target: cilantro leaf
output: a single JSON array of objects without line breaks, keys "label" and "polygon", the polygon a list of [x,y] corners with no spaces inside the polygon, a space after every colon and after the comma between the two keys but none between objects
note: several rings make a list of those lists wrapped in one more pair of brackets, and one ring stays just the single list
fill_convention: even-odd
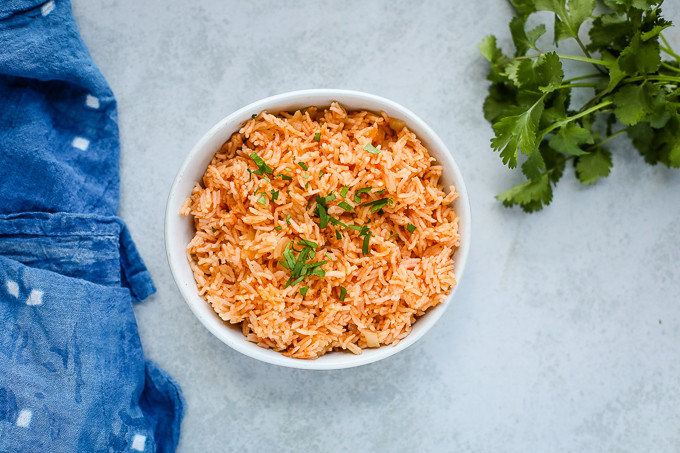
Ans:
[{"label": "cilantro leaf", "polygon": [[591,185],[598,181],[600,178],[608,176],[611,170],[612,162],[611,153],[603,148],[599,148],[594,152],[585,154],[578,157],[575,164],[575,171],[578,178],[583,185]]},{"label": "cilantro leaf", "polygon": [[538,125],[543,109],[543,97],[534,104],[534,105],[524,112],[518,115],[503,118],[492,126],[496,136],[491,141],[492,148],[497,151],[500,151],[503,162],[512,168],[516,167],[517,163],[518,151],[528,154],[532,153],[537,145],[537,140],[536,133]]},{"label": "cilantro leaf", "polygon": [[591,131],[573,123],[569,123],[558,130],[558,133],[552,136],[549,141],[550,146],[554,149],[565,154],[576,156],[586,154],[586,152],[581,149],[580,145],[587,144],[593,144],[594,142]]},{"label": "cilantro leaf", "polygon": [[626,73],[630,75],[654,73],[658,70],[661,63],[661,58],[659,50],[659,44],[657,40],[643,41],[639,31],[634,36],[630,43],[621,53],[618,58],[618,66]]},{"label": "cilantro leaf", "polygon": [[537,10],[541,11],[550,11],[555,13],[555,22],[554,37],[555,43],[563,39],[572,37],[573,38],[578,37],[579,30],[584,21],[592,14],[595,6],[595,0],[569,0],[568,5],[566,0],[536,0],[535,5]]},{"label": "cilantro leaf", "polygon": [[515,56],[525,55],[529,49],[539,50],[536,47],[536,41],[546,32],[546,28],[544,24],[541,24],[528,32],[526,32],[525,28],[527,16],[523,15],[519,15],[514,17],[509,26],[510,28],[512,38],[516,49]]},{"label": "cilantro leaf", "polygon": [[634,125],[644,118],[648,110],[647,100],[644,86],[630,84],[623,87],[618,91],[614,97],[615,106],[615,113],[618,120],[625,125]]},{"label": "cilantro leaf", "polygon": [[552,189],[550,183],[550,176],[546,173],[544,173],[537,178],[532,179],[516,186],[501,194],[496,197],[499,200],[507,207],[515,205],[520,205],[526,212],[532,212],[541,209],[545,204],[549,204],[552,199]]}]

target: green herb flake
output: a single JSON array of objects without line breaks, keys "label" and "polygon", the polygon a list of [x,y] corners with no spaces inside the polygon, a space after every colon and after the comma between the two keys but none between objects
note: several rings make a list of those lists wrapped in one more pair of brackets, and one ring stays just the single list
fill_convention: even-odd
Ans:
[{"label": "green herb flake", "polygon": [[318,178],[321,179],[324,174],[324,173],[323,171],[319,171],[319,173]]},{"label": "green herb flake", "polygon": [[258,199],[257,202],[263,205],[266,205],[267,203],[267,198],[265,193],[262,193]]},{"label": "green herb flake", "polygon": [[357,190],[353,198],[354,198],[355,203],[361,203],[361,197],[360,199],[361,194],[365,193],[369,193],[372,189],[372,187],[367,187]]},{"label": "green herb flake", "polygon": [[347,293],[347,289],[343,286],[341,286],[340,289],[340,294],[339,299],[340,301],[344,301],[346,297]]},{"label": "green herb flake", "polygon": [[305,296],[307,293],[310,287],[306,286],[301,288],[300,289],[299,291],[302,296]]},{"label": "green herb flake", "polygon": [[370,238],[372,235],[372,233],[371,232],[367,232],[369,233],[365,236],[364,237],[362,248],[362,254],[364,255],[368,255],[369,251],[369,244]]},{"label": "green herb flake", "polygon": [[317,204],[317,208],[320,219],[319,226],[322,229],[326,228],[330,219],[325,206],[321,204]]},{"label": "green herb flake", "polygon": [[325,256],[331,261],[334,261],[333,257],[327,252],[325,252]]},{"label": "green herb flake", "polygon": [[346,228],[349,226],[337,219],[332,217],[330,217],[330,221],[332,224],[341,226]]},{"label": "green herb flake", "polygon": [[363,226],[353,225],[346,225],[347,228],[357,231],[362,231]]},{"label": "green herb flake", "polygon": [[257,114],[252,114],[251,117],[251,119],[255,119],[257,116]]},{"label": "green herb flake", "polygon": [[354,208],[350,205],[344,201],[342,201],[337,205],[346,211],[351,212]]},{"label": "green herb flake", "polygon": [[266,163],[257,153],[254,152],[250,154],[250,157],[255,163],[258,167],[258,172],[259,170],[260,174],[265,173],[272,174],[273,176],[273,170]]},{"label": "green herb flake", "polygon": [[388,240],[390,240],[394,237],[399,236],[394,231],[390,231],[391,234],[390,235],[388,238]]},{"label": "green herb flake", "polygon": [[301,167],[303,170],[307,171],[308,169],[308,165],[304,162],[297,162],[297,165]]},{"label": "green herb flake", "polygon": [[263,180],[264,178],[267,182],[271,182],[271,180],[267,175],[263,175]]},{"label": "green herb flake", "polygon": [[308,181],[306,184],[305,182],[304,188],[307,189],[308,189],[309,185]]},{"label": "green herb flake", "polygon": [[214,233],[217,232],[217,229],[213,227],[210,228],[212,228],[212,232]]},{"label": "green herb flake", "polygon": [[337,240],[341,240],[342,238],[342,236],[339,230],[335,230],[335,235]]},{"label": "green herb flake", "polygon": [[249,174],[249,181],[253,180],[252,179],[252,171],[251,169],[247,169],[247,170]]},{"label": "green herb flake", "polygon": [[285,181],[291,181],[294,179],[291,177],[283,174],[279,174],[278,177]]},{"label": "green herb flake", "polygon": [[282,229],[282,227],[280,226],[276,226],[274,229],[277,231],[281,231]]},{"label": "green herb flake", "polygon": [[274,201],[278,199],[279,194],[279,190],[271,190],[271,200]]},{"label": "green herb flake", "polygon": [[344,185],[340,192],[340,195],[345,198],[349,190],[349,187],[345,185]]},{"label": "green herb flake", "polygon": [[384,189],[378,190],[376,193],[379,195],[381,195],[387,190],[383,188]]},{"label": "green herb flake", "polygon": [[416,228],[416,226],[410,223],[408,223],[406,229],[411,233],[415,232]]},{"label": "green herb flake", "polygon": [[297,242],[299,243],[297,244],[305,246],[310,247],[315,250],[318,248],[318,244],[316,242],[307,240],[301,240]]},{"label": "green herb flake", "polygon": [[371,144],[369,142],[363,149],[368,152],[375,155],[380,154],[381,150],[378,149]]},{"label": "green herb flake", "polygon": [[287,225],[288,225],[292,224],[290,222],[291,217],[289,213],[286,217],[286,221]]},{"label": "green herb flake", "polygon": [[321,138],[321,134],[322,133],[318,132],[314,134],[314,139],[316,142],[320,142]]},{"label": "green herb flake", "polygon": [[369,205],[371,208],[371,212],[375,212],[383,208],[389,204],[390,204],[391,199],[387,198],[381,198],[383,199],[375,200],[375,201],[363,204],[362,206],[368,207]]}]

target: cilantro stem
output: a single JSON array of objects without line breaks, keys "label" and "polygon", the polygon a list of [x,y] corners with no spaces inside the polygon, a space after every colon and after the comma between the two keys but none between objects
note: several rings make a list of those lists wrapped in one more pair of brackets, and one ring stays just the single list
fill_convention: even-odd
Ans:
[{"label": "cilantro stem", "polygon": [[[606,66],[610,66],[612,63],[601,60],[583,57],[578,56],[570,55],[557,54],[558,58],[563,59],[572,60],[581,62],[590,63],[596,65]],[[538,58],[539,57],[545,55],[545,53],[539,53],[535,54],[511,58],[510,61],[519,60]]]},{"label": "cilantro stem", "polygon": [[627,132],[628,128],[625,128],[621,130],[608,136],[602,140],[598,142],[595,146],[598,147],[610,140],[614,138]]},{"label": "cilantro stem", "polygon": [[569,83],[574,81],[592,78],[598,77],[602,76],[598,73],[594,74],[589,74],[581,76],[575,77],[569,79],[563,80],[563,83]]},{"label": "cilantro stem", "polygon": [[676,82],[680,83],[680,77],[669,76],[659,75],[654,76],[641,76],[631,77],[624,79],[624,82],[629,82],[648,81],[646,80],[655,81],[661,81]]},{"label": "cilantro stem", "polygon": [[[577,32],[572,35],[585,55],[590,59],[592,59],[591,54],[590,54],[585,46],[578,36]],[[595,63],[592,63],[595,68],[599,73],[603,75],[607,75],[608,74]]]},{"label": "cilantro stem", "polygon": [[662,61],[661,64],[663,66],[667,69],[672,71],[680,73],[680,69],[666,63]]},{"label": "cilantro stem", "polygon": [[567,89],[579,87],[589,87],[593,88],[597,86],[597,84],[595,83],[574,83],[572,84],[567,84],[561,85],[556,89]]},{"label": "cilantro stem", "polygon": [[558,121],[552,124],[552,125],[541,131],[537,134],[542,138],[553,130],[563,126],[570,122],[580,118],[588,115],[609,105],[613,104],[614,101],[608,100],[594,106],[584,111],[572,116],[567,117],[563,120]]},{"label": "cilantro stem", "polygon": [[664,36],[660,33],[659,35],[666,46],[667,47],[660,46],[660,49],[669,55],[674,57],[674,58],[680,62],[680,55],[676,54],[672,49],[669,43]]}]

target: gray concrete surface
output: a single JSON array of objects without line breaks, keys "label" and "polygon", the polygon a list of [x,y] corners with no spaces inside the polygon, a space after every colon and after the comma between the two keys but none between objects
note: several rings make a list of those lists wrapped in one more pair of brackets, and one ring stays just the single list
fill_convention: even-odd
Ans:
[{"label": "gray concrete surface", "polygon": [[[624,138],[612,142],[615,166],[612,175],[592,188],[580,187],[569,171],[557,188],[553,205],[534,216],[503,208],[493,197],[519,180],[488,147],[491,130],[481,115],[487,65],[477,53],[477,44],[486,33],[496,32],[504,46],[510,45],[506,25],[512,14],[504,0],[454,1],[244,1],[74,0],[74,11],[86,44],[118,97],[122,143],[122,189],[121,210],[156,281],[159,293],[135,308],[146,355],[166,368],[182,385],[187,402],[180,452],[674,452],[680,450],[680,172],[646,165]],[[175,173],[193,143],[215,122],[241,106],[271,94],[317,86],[362,90],[391,98],[416,112],[442,136],[464,171],[472,201],[474,238],[468,269],[455,302],[438,324],[419,344],[385,361],[355,369],[333,372],[305,372],[262,364],[228,349],[197,323],[175,287],[163,252],[164,203]],[[680,23],[680,2],[667,1],[666,16]],[[666,34],[680,50],[680,29]]]}]

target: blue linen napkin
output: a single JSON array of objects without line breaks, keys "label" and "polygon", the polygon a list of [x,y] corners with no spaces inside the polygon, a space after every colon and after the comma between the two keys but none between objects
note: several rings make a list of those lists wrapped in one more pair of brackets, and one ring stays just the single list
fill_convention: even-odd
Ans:
[{"label": "blue linen napkin", "polygon": [[176,448],[185,403],[178,385],[156,364],[144,360],[131,301],[141,301],[156,290],[124,223],[116,217],[119,195],[119,144],[115,98],[80,38],[68,0],[2,0],[0,8],[0,230],[0,452],[146,451],[171,452]]}]

